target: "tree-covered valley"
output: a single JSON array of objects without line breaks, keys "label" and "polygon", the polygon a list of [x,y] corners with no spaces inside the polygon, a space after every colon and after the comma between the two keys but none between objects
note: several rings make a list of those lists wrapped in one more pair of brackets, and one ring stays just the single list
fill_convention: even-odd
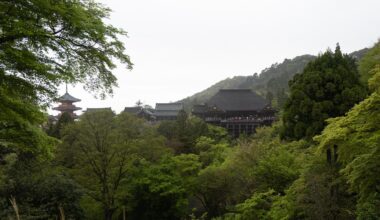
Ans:
[{"label": "tree-covered valley", "polygon": [[[116,113],[111,110],[87,111],[75,119],[68,114],[62,114],[56,123],[49,123],[47,109],[58,96],[58,86],[64,83],[83,83],[88,90],[100,96],[112,93],[118,81],[112,72],[118,61],[131,70],[133,65],[120,38],[127,33],[103,21],[109,16],[109,9],[92,1],[11,1],[0,1],[0,89],[0,219],[106,219],[134,219],[139,220],[194,219],[234,220],[321,219],[380,219],[380,42],[367,49],[348,54],[338,44],[332,49],[320,48],[325,51],[316,56],[304,55],[275,64],[258,74],[227,79],[202,92],[183,100],[188,111],[182,111],[176,119],[154,123],[127,112]],[[249,88],[267,99],[277,110],[276,123],[258,128],[254,135],[242,135],[238,138],[231,137],[226,129],[210,124],[191,114],[192,105],[204,102],[222,88]]]}]

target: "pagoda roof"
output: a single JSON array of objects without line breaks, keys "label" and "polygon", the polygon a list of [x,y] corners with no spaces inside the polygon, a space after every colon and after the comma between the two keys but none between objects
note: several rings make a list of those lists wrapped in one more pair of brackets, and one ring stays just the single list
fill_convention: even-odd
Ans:
[{"label": "pagoda roof", "polygon": [[268,106],[269,102],[249,89],[222,89],[207,102],[208,107],[216,107],[220,110],[225,111],[258,111],[263,109]]},{"label": "pagoda roof", "polygon": [[74,106],[75,105],[59,105],[61,106],[54,107],[53,110],[62,111],[72,111],[81,110],[82,108]]},{"label": "pagoda roof", "polygon": [[82,100],[76,98],[72,96],[67,92],[62,96],[58,98],[59,103],[60,102],[78,102]]}]

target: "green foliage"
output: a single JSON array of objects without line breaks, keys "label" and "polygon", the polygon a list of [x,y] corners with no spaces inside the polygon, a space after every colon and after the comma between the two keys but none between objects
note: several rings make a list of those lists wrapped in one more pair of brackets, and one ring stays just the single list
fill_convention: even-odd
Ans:
[{"label": "green foliage", "polygon": [[126,202],[129,206],[128,219],[178,219],[188,214],[187,205],[188,207],[188,197],[194,192],[197,174],[200,168],[200,163],[197,155],[189,154],[183,154],[178,156],[169,156],[165,157],[157,164],[153,164],[142,162],[137,169],[133,176],[129,185],[130,190]]},{"label": "green foliage", "polygon": [[320,143],[320,151],[324,151],[328,148],[334,145],[338,145],[339,160],[342,164],[342,174],[347,178],[352,191],[358,193],[357,215],[359,219],[376,219],[380,217],[380,210],[373,208],[379,205],[380,196],[373,191],[378,187],[380,180],[378,173],[380,166],[379,160],[380,150],[379,146],[380,138],[379,116],[380,96],[376,91],[371,96],[356,106],[345,116],[329,120],[329,124],[320,136],[316,138]]},{"label": "green foliage", "polygon": [[331,117],[335,117],[343,115],[355,104],[362,100],[366,95],[366,91],[359,81],[359,75],[356,67],[355,60],[347,55],[342,54],[338,44],[335,53],[328,51],[321,55],[315,60],[309,63],[304,70],[302,74],[296,76],[290,83],[290,97],[286,103],[284,108],[283,119],[284,127],[283,125],[282,137],[292,139],[311,138],[322,131],[326,124],[325,120]]},{"label": "green foliage", "polygon": [[220,164],[223,162],[229,153],[231,149],[229,147],[228,143],[224,143],[218,142],[211,138],[202,136],[198,139],[196,144],[195,147],[197,154],[199,154],[200,159],[202,162],[203,166],[208,166],[215,163]]},{"label": "green foliage", "polygon": [[256,180],[259,184],[258,188],[264,190],[269,189],[273,189],[277,192],[284,193],[284,191],[299,175],[299,166],[296,162],[295,155],[282,147],[278,147],[277,149],[272,149],[266,154],[261,157],[259,162],[253,171]]},{"label": "green foliage", "polygon": [[236,220],[260,220],[273,219],[268,216],[269,211],[271,208],[273,201],[277,198],[276,194],[274,190],[269,190],[268,192],[260,193],[256,193],[250,198],[246,200],[242,203],[236,206],[236,210],[237,214],[228,214],[223,217],[224,220],[229,220],[227,219]]},{"label": "green foliage", "polygon": [[373,72],[372,72],[375,67],[375,66],[380,64],[380,41],[379,41],[366,53],[360,61],[358,66],[361,77],[362,82],[366,84],[371,77],[373,76]]},{"label": "green foliage", "polygon": [[20,158],[7,166],[4,170],[5,179],[1,181],[0,190],[0,219],[7,219],[14,214],[9,202],[9,198],[15,197],[18,205],[20,215],[22,219],[53,219],[58,215],[60,206],[64,210],[67,218],[72,218],[76,219],[84,217],[80,205],[80,200],[82,193],[77,183],[73,181],[64,173],[54,167],[51,163],[45,162],[41,163],[29,158],[29,160],[27,155],[20,155]]},{"label": "green foliage", "polygon": [[[10,152],[18,153],[25,152],[33,153],[42,157],[51,156],[53,145],[57,143],[53,138],[49,138],[42,130],[39,126],[44,122],[44,114],[40,112],[40,108],[32,102],[19,97],[23,96],[23,92],[16,90],[20,88],[17,84],[6,84],[1,76],[2,72],[0,68],[0,147],[0,158],[3,157],[3,153]],[[24,92],[29,91],[25,87]]]},{"label": "green foliage", "polygon": [[341,174],[346,178],[352,192],[356,192],[358,196],[356,210],[357,219],[376,219],[380,218],[380,211],[374,207],[379,207],[380,196],[377,193],[380,180],[378,173],[380,166],[380,150],[379,146],[380,140],[379,113],[380,100],[378,79],[380,74],[377,61],[380,54],[378,43],[367,54],[363,59],[360,65],[363,76],[369,76],[369,87],[373,93],[366,99],[351,109],[345,116],[328,120],[329,125],[324,130],[321,135],[315,138],[319,143],[319,149],[321,153],[334,146],[338,147],[339,162],[341,163]]},{"label": "green foliage", "polygon": [[115,116],[112,111],[98,111],[94,112],[87,112],[81,116],[79,121],[72,124],[66,127],[63,138],[63,143],[59,149],[59,156],[63,165],[67,167],[74,179],[86,190],[86,194],[102,205],[105,218],[110,219],[115,211],[120,207],[117,198],[120,197],[122,183],[127,177],[129,168],[135,159],[141,157],[152,161],[158,160],[165,151],[163,148],[163,140],[149,127],[140,119],[133,117],[126,113]]},{"label": "green foliage", "polygon": [[170,147],[174,150],[176,154],[185,153],[194,153],[198,151],[195,148],[198,139],[203,136],[209,137],[218,141],[224,141],[227,137],[227,132],[222,128],[206,124],[202,119],[195,117],[188,117],[186,113],[182,112],[176,121],[164,121],[159,123],[157,130],[159,133],[168,139],[167,144]]},{"label": "green foliage", "polygon": [[124,51],[125,49],[122,42],[118,40],[118,36],[125,35],[125,32],[103,22],[109,15],[109,9],[105,8],[100,4],[88,0],[72,1],[56,1],[34,0],[30,1],[16,0],[5,0],[0,2],[0,113],[0,147],[11,148],[11,150],[33,152],[38,156],[51,152],[53,141],[44,134],[39,127],[45,120],[45,115],[41,112],[56,95],[58,85],[64,82],[83,83],[87,89],[104,95],[112,92],[112,87],[116,85],[116,77],[110,72],[115,67],[114,60],[119,60],[130,68],[132,64]]},{"label": "green foliage", "polygon": [[[124,47],[122,42],[117,39],[118,35],[125,35],[125,32],[103,22],[109,15],[110,10],[98,3],[86,0],[76,1],[52,1],[34,0],[29,2],[21,1],[1,1],[0,22],[1,29],[0,44],[1,51],[0,58],[3,72],[8,78],[12,77],[23,85],[30,87],[34,91],[46,95],[52,95],[56,90],[56,86],[65,81],[86,83],[88,88],[108,93],[112,91],[112,86],[116,84],[116,79],[112,74],[110,70],[115,67],[112,59],[116,58],[130,67],[129,57],[124,54]],[[33,94],[24,94],[29,96]]]},{"label": "green foliage", "polygon": [[74,120],[74,118],[67,112],[63,112],[59,117],[57,122],[52,121],[48,121],[48,128],[46,131],[46,133],[50,136],[60,139],[62,135],[62,132],[65,126],[73,122]]}]

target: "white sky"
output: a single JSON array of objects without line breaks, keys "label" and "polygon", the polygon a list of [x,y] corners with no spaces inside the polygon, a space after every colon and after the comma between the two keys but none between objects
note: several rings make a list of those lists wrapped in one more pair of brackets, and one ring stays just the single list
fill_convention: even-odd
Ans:
[{"label": "white sky", "polygon": [[[76,104],[84,109],[91,107],[111,107],[119,113],[125,106],[133,106],[137,100],[153,106],[158,102],[176,101],[200,91],[223,79],[237,75],[250,75],[286,58],[291,58],[304,54],[318,54],[329,47],[333,49],[338,41],[343,51],[350,52],[371,46],[380,36],[380,0],[226,0],[102,0],[113,12],[108,22],[117,27],[122,28],[129,33],[129,38],[123,39],[135,68],[131,72],[121,65],[113,71],[118,79],[119,88],[115,88],[113,97],[109,97],[105,100],[96,99],[79,86],[69,86],[69,92],[74,96],[83,100]],[[64,85],[59,89],[64,94]]]}]

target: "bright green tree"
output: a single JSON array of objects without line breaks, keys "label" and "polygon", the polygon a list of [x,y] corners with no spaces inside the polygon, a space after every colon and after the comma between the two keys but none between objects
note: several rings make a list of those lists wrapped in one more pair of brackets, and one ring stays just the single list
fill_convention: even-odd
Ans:
[{"label": "bright green tree", "polygon": [[373,60],[379,57],[380,52],[377,44],[368,54],[363,60],[362,66],[368,65],[362,75],[370,77],[368,82],[371,93],[369,97],[357,105],[348,112],[346,116],[330,119],[327,126],[322,133],[316,140],[320,142],[320,151],[324,153],[329,150],[333,149],[334,147],[338,148],[338,160],[341,165],[341,172],[345,177],[350,186],[351,191],[357,193],[358,197],[356,209],[356,214],[358,219],[380,219],[380,212],[378,208],[380,205],[379,186],[380,180],[379,174],[380,164],[380,129],[379,125],[380,115],[380,63],[376,62],[368,63],[367,60]]},{"label": "bright green tree", "polygon": [[112,87],[116,85],[116,78],[111,71],[115,66],[114,61],[118,60],[126,64],[129,69],[132,65],[128,57],[124,52],[125,48],[118,37],[127,34],[122,30],[102,22],[108,17],[110,10],[100,4],[90,0],[67,1],[59,0],[55,1],[37,0],[26,1],[22,0],[1,0],[0,5],[0,131],[0,146],[7,147],[14,143],[15,147],[25,150],[47,147],[46,138],[36,127],[46,119],[41,111],[56,95],[58,86],[64,82],[83,83],[88,90],[96,92],[103,96],[112,92]]},{"label": "bright green tree", "polygon": [[356,64],[354,59],[342,53],[338,44],[334,53],[329,50],[321,55],[315,60],[310,62],[305,68],[302,74],[296,75],[290,83],[290,96],[284,107],[282,137],[292,139],[311,138],[322,131],[326,124],[325,120],[331,117],[335,117],[343,115],[355,104],[364,99],[366,92],[365,88],[360,82]]}]

